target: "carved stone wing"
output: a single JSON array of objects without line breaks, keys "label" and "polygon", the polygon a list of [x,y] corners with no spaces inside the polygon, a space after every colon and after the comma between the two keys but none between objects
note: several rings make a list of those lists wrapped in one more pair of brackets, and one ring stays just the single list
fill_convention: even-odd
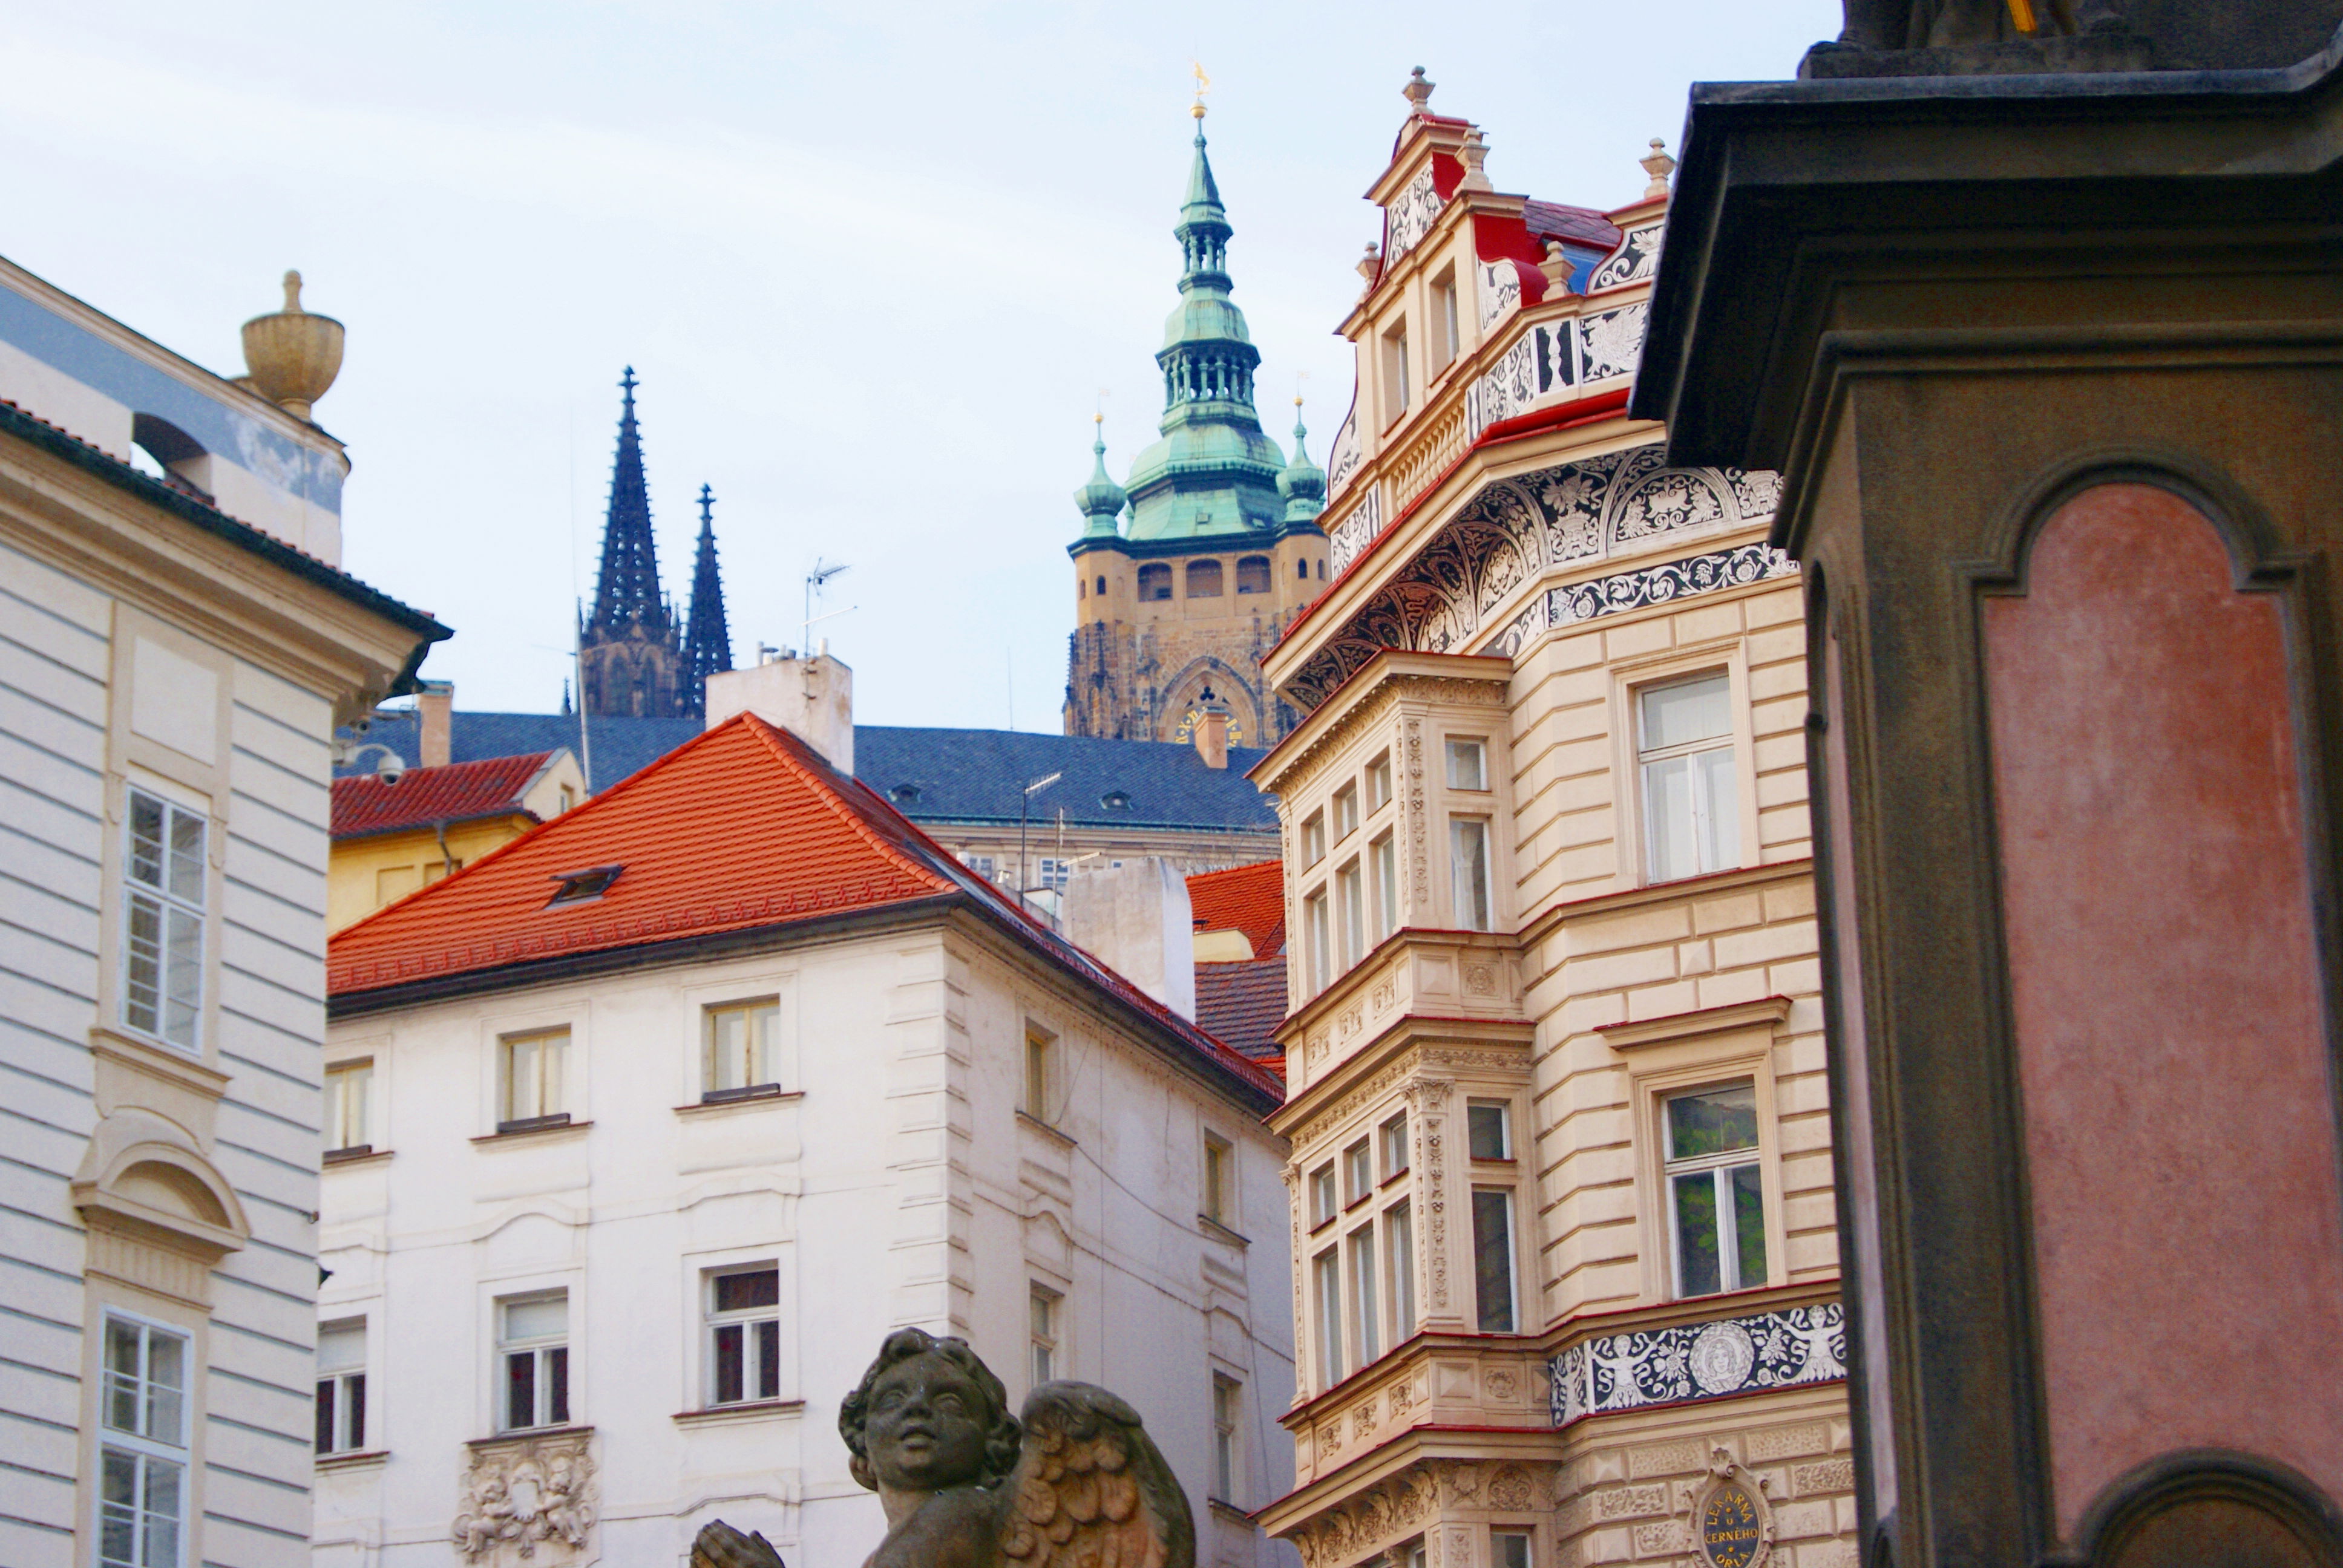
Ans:
[{"label": "carved stone wing", "polygon": [[703,1527],[695,1540],[690,1557],[690,1568],[784,1568],[782,1559],[759,1533],[744,1534],[719,1519]]},{"label": "carved stone wing", "polygon": [[1186,1497],[1172,1470],[1129,1405],[1102,1388],[1059,1381],[1036,1389],[1024,1407],[1022,1447],[1017,1467],[1009,1480],[1001,1537],[1003,1568],[1194,1568],[1194,1525]]}]

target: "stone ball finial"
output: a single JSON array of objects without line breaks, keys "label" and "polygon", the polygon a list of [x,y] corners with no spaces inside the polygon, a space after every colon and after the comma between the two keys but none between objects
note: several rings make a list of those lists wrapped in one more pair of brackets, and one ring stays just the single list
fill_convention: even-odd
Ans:
[{"label": "stone ball finial", "polygon": [[1412,113],[1424,114],[1430,97],[1436,85],[1426,78],[1424,66],[1417,65],[1412,69],[1410,80],[1403,88],[1403,94],[1411,105]]},{"label": "stone ball finial", "polygon": [[1651,138],[1649,154],[1640,160],[1640,166],[1646,171],[1650,182],[1644,195],[1645,200],[1661,198],[1669,196],[1670,176],[1677,166],[1677,161],[1666,152],[1664,139]]},{"label": "stone ball finial", "polygon": [[289,269],[283,276],[285,305],[281,312],[257,317],[243,324],[242,341],[252,388],[303,420],[310,420],[313,405],[333,386],[342,363],[346,330],[340,320],[307,312],[300,304],[301,274]]}]

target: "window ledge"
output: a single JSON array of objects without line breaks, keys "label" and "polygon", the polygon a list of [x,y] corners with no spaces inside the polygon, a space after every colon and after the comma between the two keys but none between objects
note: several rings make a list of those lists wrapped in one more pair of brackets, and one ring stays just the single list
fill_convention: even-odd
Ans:
[{"label": "window ledge", "polygon": [[1412,1168],[1403,1167],[1383,1178],[1378,1188],[1379,1191],[1388,1191],[1396,1183],[1403,1181],[1412,1173]]},{"label": "window ledge", "polygon": [[1197,1217],[1200,1227],[1208,1237],[1228,1242],[1240,1247],[1250,1247],[1250,1240],[1226,1225],[1200,1212]]},{"label": "window ledge", "polygon": [[90,1028],[89,1040],[93,1052],[112,1057],[129,1066],[215,1101],[223,1096],[230,1076],[205,1064],[199,1055],[104,1025]]},{"label": "window ledge", "polygon": [[1021,1109],[1016,1113],[1018,1121],[1021,1125],[1060,1143],[1068,1149],[1078,1147],[1078,1141],[1068,1133]]},{"label": "window ledge", "polygon": [[387,1161],[392,1158],[394,1151],[361,1145],[348,1150],[328,1151],[322,1157],[323,1168],[333,1169]]},{"label": "window ledge", "polygon": [[319,1473],[364,1470],[381,1467],[390,1455],[388,1450],[371,1450],[317,1454],[314,1460],[314,1469]]},{"label": "window ledge", "polygon": [[1239,1506],[1216,1497],[1207,1496],[1208,1510],[1216,1517],[1244,1525],[1250,1529],[1259,1529],[1258,1524],[1252,1513]]},{"label": "window ledge", "polygon": [[568,1134],[580,1133],[595,1125],[591,1120],[551,1122],[538,1126],[519,1127],[472,1138],[474,1145],[507,1144],[534,1141],[549,1141]]},{"label": "window ledge", "polygon": [[470,1449],[482,1449],[555,1438],[590,1436],[596,1428],[589,1424],[565,1424],[553,1426],[518,1428],[497,1433],[490,1437],[468,1441],[466,1446]]},{"label": "window ledge", "polygon": [[679,1426],[714,1425],[752,1422],[777,1416],[802,1412],[805,1402],[801,1399],[764,1400],[710,1406],[696,1410],[675,1412],[670,1419]]},{"label": "window ledge", "polygon": [[711,1100],[707,1099],[673,1107],[677,1115],[698,1116],[764,1107],[778,1102],[794,1101],[803,1099],[803,1091],[791,1091],[774,1086],[769,1089],[760,1088],[758,1091],[733,1095],[727,1098]]},{"label": "window ledge", "polygon": [[1788,997],[1772,996],[1755,1000],[1669,1015],[1656,1019],[1597,1026],[1595,1032],[1614,1050],[1626,1050],[1640,1047],[1765,1025],[1777,1025],[1787,1018],[1793,1003]]}]

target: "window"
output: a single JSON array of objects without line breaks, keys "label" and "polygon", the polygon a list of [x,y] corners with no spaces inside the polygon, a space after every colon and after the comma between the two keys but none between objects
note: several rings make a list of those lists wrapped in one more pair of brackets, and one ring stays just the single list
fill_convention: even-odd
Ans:
[{"label": "window", "polygon": [[1310,990],[1313,992],[1323,989],[1332,979],[1328,900],[1322,888],[1304,900],[1305,923],[1311,968]]},{"label": "window", "polygon": [[565,1070],[570,1031],[562,1029],[502,1038],[500,1041],[500,1133],[568,1122],[570,1117],[565,1107]]},{"label": "window", "polygon": [[1365,774],[1369,812],[1373,812],[1389,803],[1393,797],[1393,779],[1391,759],[1387,752],[1379,756],[1368,765]]},{"label": "window", "polygon": [[1480,1332],[1514,1332],[1513,1210],[1513,1193],[1507,1190],[1474,1189],[1472,1195],[1477,1319]]},{"label": "window", "polygon": [[1302,823],[1302,842],[1304,867],[1314,866],[1324,858],[1326,851],[1325,826],[1322,814],[1313,813]]},{"label": "window", "polygon": [[1228,1141],[1207,1131],[1203,1140],[1202,1214],[1207,1220],[1225,1227],[1232,1226],[1234,1219],[1233,1188],[1233,1149]]},{"label": "window", "polygon": [[1398,1568],[1427,1568],[1428,1557],[1426,1545],[1421,1537],[1400,1547],[1397,1553]]},{"label": "window", "polygon": [[1430,288],[1436,369],[1443,369],[1459,356],[1461,346],[1454,274],[1451,270],[1433,282]]},{"label": "window", "polygon": [[1108,592],[1107,580],[1103,575],[1100,575],[1095,578],[1094,591],[1096,595],[1102,597]]},{"label": "window", "polygon": [[1318,578],[1322,581],[1325,580],[1326,573],[1326,564],[1324,558],[1321,558],[1316,562]]},{"label": "window", "polygon": [[1492,1568],[1532,1568],[1531,1536],[1527,1530],[1493,1530],[1491,1534],[1492,1547]]},{"label": "window", "polygon": [[708,1401],[712,1406],[780,1398],[780,1351],[778,1267],[769,1267],[716,1274],[708,1281]]},{"label": "window", "polygon": [[1214,1372],[1212,1382],[1212,1406],[1213,1431],[1212,1497],[1232,1503],[1238,1495],[1237,1451],[1241,1402],[1241,1383],[1223,1375]]},{"label": "window", "polygon": [[1459,818],[1451,820],[1451,843],[1453,894],[1456,922],[1461,929],[1478,930],[1491,930],[1488,852],[1488,823],[1485,819]]},{"label": "window", "polygon": [[1216,560],[1197,560],[1189,563],[1187,568],[1187,597],[1191,598],[1213,598],[1221,597],[1222,592],[1222,572],[1221,563]]},{"label": "window", "polygon": [[1410,1204],[1399,1203],[1386,1211],[1383,1217],[1385,1261],[1392,1321],[1392,1333],[1395,1343],[1403,1341],[1414,1332],[1415,1320],[1412,1211]]},{"label": "window", "polygon": [[1335,887],[1341,912],[1341,937],[1342,967],[1346,971],[1363,957],[1366,943],[1364,899],[1360,862],[1354,859],[1336,873]]},{"label": "window", "polygon": [[1406,1112],[1403,1111],[1382,1123],[1378,1131],[1383,1177],[1387,1181],[1406,1171],[1410,1166],[1410,1150]]},{"label": "window", "polygon": [[1447,788],[1459,790],[1482,791],[1487,789],[1484,743],[1479,739],[1450,739],[1444,742]]},{"label": "window", "polygon": [[1398,880],[1393,836],[1386,834],[1371,844],[1370,855],[1375,885],[1373,895],[1374,923],[1372,934],[1378,942],[1398,928]]},{"label": "window", "polygon": [[1355,785],[1346,785],[1333,796],[1332,806],[1334,839],[1338,843],[1357,829],[1359,824],[1358,794]]},{"label": "window", "polygon": [[1172,573],[1169,564],[1151,563],[1141,566],[1138,574],[1138,598],[1143,601],[1170,600],[1172,597]]},{"label": "window", "polygon": [[1353,1232],[1348,1241],[1351,1271],[1352,1324],[1359,1362],[1363,1367],[1380,1355],[1375,1305],[1380,1288],[1375,1265],[1373,1227],[1363,1227]]},{"label": "window", "polygon": [[1035,890],[1064,891],[1070,879],[1072,865],[1071,859],[1042,856],[1039,860]]},{"label": "window", "polygon": [[566,1291],[501,1300],[498,1304],[498,1349],[502,1370],[498,1430],[507,1431],[568,1424],[569,1419],[568,1332],[568,1305]]},{"label": "window", "polygon": [[576,806],[576,792],[570,785],[561,785],[558,790],[558,803],[556,814],[567,813]]},{"label": "window", "polygon": [[1637,692],[1639,773],[1644,809],[1646,873],[1651,881],[1663,882],[1727,869],[1739,863],[1739,835],[1729,680],[1722,672]]},{"label": "window", "polygon": [[1262,556],[1240,557],[1236,564],[1236,590],[1239,595],[1265,594],[1271,590],[1271,563],[1269,558]]},{"label": "window", "polygon": [[363,1319],[322,1325],[317,1337],[315,1402],[315,1452],[322,1455],[358,1451],[365,1447],[366,1405],[366,1326]]},{"label": "window", "polygon": [[189,1051],[200,1050],[207,823],[206,816],[133,787],[130,790],[125,914],[126,927],[124,1022],[129,1028]]},{"label": "window", "polygon": [[1510,1106],[1503,1101],[1473,1101],[1468,1103],[1468,1140],[1470,1158],[1476,1161],[1502,1161],[1513,1159],[1510,1132]]},{"label": "window", "polygon": [[560,884],[548,902],[548,908],[598,901],[622,872],[624,866],[613,864],[554,874],[549,879]]},{"label": "window", "polygon": [[1743,1084],[1674,1096],[1665,1101],[1668,1201],[1678,1294],[1688,1297],[1761,1286],[1768,1281],[1755,1085]]},{"label": "window", "polygon": [[328,1154],[360,1154],[371,1151],[369,1109],[372,1070],[370,1059],[330,1064],[325,1070],[326,1150]]},{"label": "window", "polygon": [[1354,1203],[1371,1195],[1374,1186],[1369,1141],[1363,1138],[1343,1151],[1342,1158],[1346,1201]]},{"label": "window", "polygon": [[1331,1248],[1317,1256],[1312,1266],[1319,1342],[1318,1364],[1322,1392],[1335,1385],[1344,1375],[1339,1262],[1335,1251]]},{"label": "window", "polygon": [[1397,418],[1410,407],[1411,393],[1408,347],[1404,324],[1383,336],[1383,367],[1386,393],[1387,422]]},{"label": "window", "polygon": [[996,858],[987,855],[971,854],[962,855],[963,862],[971,872],[988,881],[997,879]]},{"label": "window", "polygon": [[187,1340],[161,1327],[110,1315],[106,1318],[100,1460],[99,1561],[103,1568],[177,1568],[186,1510]]},{"label": "window", "polygon": [[1044,1122],[1050,1121],[1054,1072],[1054,1037],[1030,1025],[1027,1031],[1022,1109],[1028,1116]]},{"label": "window", "polygon": [[1314,1229],[1332,1220],[1338,1207],[1333,1164],[1330,1161],[1312,1171],[1309,1177],[1311,1225]]},{"label": "window", "polygon": [[1031,1381],[1034,1387],[1054,1380],[1059,1360],[1058,1312],[1061,1298],[1057,1293],[1035,1283],[1029,1289],[1029,1315]]},{"label": "window", "polygon": [[1306,559],[1297,560],[1297,577],[1303,580],[1307,580],[1310,576],[1310,562]]},{"label": "window", "polygon": [[710,1006],[704,1011],[703,1101],[719,1101],[779,1086],[778,1040],[778,1000],[765,1000]]}]

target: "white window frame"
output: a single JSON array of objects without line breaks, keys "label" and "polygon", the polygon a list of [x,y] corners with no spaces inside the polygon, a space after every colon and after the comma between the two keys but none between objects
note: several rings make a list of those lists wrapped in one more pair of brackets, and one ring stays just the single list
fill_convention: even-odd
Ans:
[{"label": "white window frame", "polygon": [[[1490,744],[1486,736],[1450,735],[1443,737],[1443,787],[1452,791],[1476,795],[1492,793],[1493,789],[1490,759]],[[1459,761],[1466,757],[1472,759],[1480,781],[1476,783],[1459,782]]]},{"label": "white window frame", "polygon": [[[1496,896],[1497,858],[1494,820],[1490,816],[1460,814],[1449,817],[1448,854],[1450,859],[1452,918],[1454,929],[1469,930],[1496,930],[1499,919]],[[1470,881],[1472,859],[1467,852],[1468,842],[1476,831],[1480,841],[1480,909],[1473,909]]]},{"label": "white window frame", "polygon": [[1305,1179],[1307,1200],[1310,1206],[1310,1229],[1314,1231],[1338,1216],[1342,1210],[1335,1161],[1329,1160],[1311,1169]]},{"label": "white window frame", "polygon": [[1212,1432],[1212,1489],[1207,1498],[1236,1506],[1242,1484],[1242,1384],[1239,1380],[1215,1370],[1212,1374],[1211,1389]]},{"label": "white window frame", "polygon": [[1341,970],[1346,973],[1361,961],[1372,944],[1367,930],[1367,896],[1364,885],[1365,872],[1362,859],[1354,856],[1335,872],[1332,884],[1337,903]]},{"label": "white window frame", "polygon": [[1236,1217],[1236,1159],[1233,1142],[1207,1129],[1202,1135],[1200,1216],[1225,1229],[1233,1230]]},{"label": "white window frame", "polygon": [[[555,1288],[513,1292],[493,1298],[495,1355],[491,1382],[495,1430],[499,1433],[555,1429],[574,1423],[578,1402],[572,1372],[576,1358],[569,1354],[576,1328],[575,1300],[568,1288]],[[564,1305],[564,1322],[561,1333],[513,1337],[507,1332],[508,1309],[517,1305],[533,1305],[558,1299]],[[524,1354],[533,1359],[531,1422],[525,1426],[510,1422],[509,1359]],[[560,1389],[558,1402],[554,1394],[557,1382]]]},{"label": "white window frame", "polygon": [[1301,849],[1304,869],[1316,866],[1323,859],[1327,851],[1325,817],[1323,811],[1314,811],[1303,819],[1301,828]]},{"label": "white window frame", "polygon": [[1367,815],[1371,817],[1391,804],[1393,795],[1391,753],[1386,749],[1369,762],[1364,771]]},{"label": "white window frame", "polygon": [[[1415,1256],[1416,1241],[1413,1222],[1413,1208],[1411,1199],[1403,1198],[1382,1209],[1380,1221],[1383,1235],[1383,1268],[1389,1301],[1392,1342],[1394,1348],[1405,1342],[1416,1331]],[[1394,1236],[1404,1238],[1403,1244],[1394,1245]]]},{"label": "white window frame", "polygon": [[1346,1375],[1343,1317],[1342,1300],[1342,1264],[1339,1248],[1331,1244],[1313,1253],[1310,1262],[1317,1345],[1315,1362],[1321,1393],[1333,1388]]},{"label": "white window frame", "polygon": [[[1741,1077],[1707,1084],[1674,1088],[1658,1096],[1662,1194],[1668,1235],[1667,1274],[1674,1299],[1687,1300],[1767,1286],[1778,1267],[1772,1237],[1772,1207],[1767,1195],[1765,1106],[1754,1077]],[[1669,1107],[1678,1100],[1746,1085],[1751,1090],[1755,1138],[1746,1148],[1678,1159],[1670,1156]],[[1692,1292],[1683,1276],[1681,1221],[1675,1201],[1676,1181],[1682,1176],[1709,1173],[1716,1207],[1719,1284],[1715,1292]],[[1753,1281],[1741,1279],[1736,1213],[1732,1203],[1729,1171],[1755,1169],[1759,1181],[1760,1214],[1768,1278]]]},{"label": "white window frame", "polygon": [[1538,1568],[1534,1530],[1527,1525],[1493,1525],[1490,1531],[1490,1550],[1489,1560],[1491,1568],[1517,1568],[1504,1560],[1500,1545],[1501,1541],[1516,1538],[1523,1543],[1518,1568]]},{"label": "white window frame", "polygon": [[1058,1074],[1056,1034],[1030,1020],[1026,1021],[1024,1065],[1020,1108],[1025,1115],[1046,1125],[1054,1125],[1052,1111]]},{"label": "white window frame", "polygon": [[1029,1282],[1029,1350],[1028,1369],[1031,1389],[1065,1377],[1064,1354],[1063,1293],[1037,1282]]},{"label": "white window frame", "polygon": [[1739,858],[1728,869],[1751,868],[1762,864],[1761,830],[1755,765],[1755,744],[1745,640],[1736,637],[1688,647],[1642,659],[1624,660],[1612,668],[1610,718],[1614,745],[1613,784],[1618,859],[1614,869],[1615,885],[1622,890],[1650,886],[1641,766],[1639,692],[1646,688],[1667,685],[1721,668],[1727,674],[1732,709]]},{"label": "white window frame", "polygon": [[[1474,1181],[1470,1185],[1471,1206],[1469,1211],[1470,1243],[1473,1265],[1474,1331],[1485,1333],[1523,1333],[1520,1205],[1516,1183]],[[1486,1327],[1489,1315],[1480,1297],[1478,1266],[1481,1236],[1479,1199],[1484,1194],[1502,1196],[1504,1201],[1505,1253],[1507,1260],[1509,1297],[1506,1302],[1510,1328]]]},{"label": "white window frame", "polygon": [[[568,1107],[574,1034],[567,1024],[501,1032],[497,1036],[497,1126],[499,1132],[555,1125],[573,1119]],[[529,1115],[517,1114],[522,1104],[517,1093],[515,1047],[534,1047],[527,1075],[530,1081],[528,1091],[536,1108]],[[559,1041],[558,1050],[548,1050],[548,1043]]]},{"label": "white window frame", "polygon": [[[779,1000],[777,994],[738,1000],[703,1004],[701,1010],[702,1060],[701,1101],[720,1102],[779,1089],[781,1068]],[[744,1038],[739,1044],[741,1082],[723,1083],[729,1063],[722,1060],[729,1049],[719,1041],[720,1020],[738,1015],[743,1020]]]},{"label": "white window frame", "polygon": [[[1673,678],[1642,683],[1634,689],[1636,804],[1643,826],[1645,881],[1654,884],[1714,874],[1738,867],[1739,839],[1738,761],[1732,709],[1734,696],[1730,671],[1718,668]],[[1670,874],[1653,862],[1664,836],[1654,825],[1657,813],[1654,780],[1657,771],[1670,764],[1710,758],[1721,753],[1725,756],[1726,779],[1724,795],[1735,811],[1735,820],[1721,833],[1714,820],[1722,802],[1696,784],[1705,776],[1695,767],[1684,776],[1694,785],[1686,791],[1692,818],[1684,826],[1690,838],[1685,847],[1695,864]],[[1653,695],[1693,687],[1714,688],[1720,691],[1727,722],[1719,732],[1667,746],[1646,744],[1644,705]],[[1699,864],[1704,843],[1715,838],[1716,864]]]},{"label": "white window frame", "polygon": [[[781,1342],[782,1308],[779,1262],[775,1261],[728,1264],[705,1270],[701,1294],[704,1371],[701,1399],[705,1409],[724,1409],[782,1399],[786,1353]],[[718,1307],[719,1282],[725,1279],[765,1274],[773,1276],[774,1300],[769,1304],[727,1309]],[[722,1356],[720,1342],[727,1332],[737,1332],[739,1338],[740,1392],[737,1398],[724,1399],[719,1384]],[[770,1346],[761,1343],[757,1330],[767,1323],[772,1325]],[[773,1392],[763,1392],[760,1384],[769,1381]]]},{"label": "white window frame", "polygon": [[326,1154],[352,1154],[373,1151],[374,1058],[357,1057],[327,1063],[323,1073],[326,1101]]},{"label": "white window frame", "polygon": [[[320,1322],[317,1332],[321,1351],[327,1335],[357,1332],[360,1349],[357,1365],[327,1371],[321,1366],[314,1382],[320,1392],[330,1386],[333,1391],[327,1446],[317,1446],[313,1429],[313,1447],[317,1457],[327,1458],[365,1450],[365,1429],[373,1413],[367,1407],[367,1352],[369,1342],[369,1320],[362,1317]],[[357,1396],[355,1402],[349,1397],[354,1386]]]},{"label": "white window frame", "polygon": [[1410,1170],[1412,1162],[1412,1147],[1409,1137],[1409,1112],[1403,1108],[1378,1121],[1376,1134],[1378,1165],[1381,1180],[1387,1182]]},{"label": "white window frame", "polygon": [[1370,842],[1367,858],[1373,885],[1368,893],[1371,914],[1371,926],[1374,943],[1379,944],[1400,928],[1400,878],[1396,855],[1395,833],[1387,832]]},{"label": "white window frame", "polygon": [[1362,1368],[1370,1365],[1382,1355],[1377,1304],[1383,1290],[1383,1280],[1377,1262],[1376,1227],[1371,1216],[1369,1221],[1353,1228],[1345,1235],[1343,1247],[1344,1289],[1347,1298],[1346,1323],[1352,1338],[1352,1360]]},{"label": "white window frame", "polygon": [[1363,1135],[1342,1148],[1340,1162],[1345,1209],[1372,1197],[1376,1189],[1372,1139]]},{"label": "white window frame", "polygon": [[[185,1054],[202,1056],[206,1043],[204,1026],[208,998],[210,862],[214,825],[208,812],[159,789],[132,779],[125,786],[120,895],[121,935],[119,1019],[124,1029]],[[174,954],[186,939],[172,937],[174,925],[192,921],[192,993],[185,1029],[177,1028],[172,1016]],[[198,895],[191,900],[172,885],[174,829],[182,819],[190,820],[197,830],[196,868]],[[156,930],[152,950],[155,976],[144,1021],[134,975],[141,947],[134,930],[142,907],[152,910]],[[138,818],[141,802],[150,802],[160,811],[157,879],[151,882],[138,876]]]},{"label": "white window frame", "polygon": [[[97,1456],[93,1517],[93,1560],[102,1568],[177,1568],[187,1560],[188,1536],[197,1513],[192,1505],[196,1474],[190,1439],[196,1403],[196,1341],[187,1328],[108,1307],[100,1316]],[[106,1493],[108,1460],[116,1455],[128,1459],[132,1468],[134,1501],[129,1506],[134,1534],[133,1555],[126,1559],[104,1554],[108,1508]],[[170,1432],[158,1433],[151,1422],[153,1343],[157,1335],[176,1341],[180,1348],[181,1378]],[[112,1330],[117,1323],[138,1332],[138,1365],[129,1380],[135,1426],[125,1429],[108,1420],[120,1377],[111,1363]],[[148,1476],[159,1465],[176,1471],[177,1515],[147,1513]],[[172,1548],[167,1557],[146,1555],[146,1522],[152,1516],[173,1520]]]},{"label": "white window frame", "polygon": [[1358,829],[1361,819],[1359,791],[1355,782],[1345,784],[1332,793],[1329,814],[1333,842],[1338,846]]},{"label": "white window frame", "polygon": [[1328,889],[1322,884],[1305,896],[1302,902],[1308,992],[1313,996],[1332,984],[1334,978],[1331,901]]}]

